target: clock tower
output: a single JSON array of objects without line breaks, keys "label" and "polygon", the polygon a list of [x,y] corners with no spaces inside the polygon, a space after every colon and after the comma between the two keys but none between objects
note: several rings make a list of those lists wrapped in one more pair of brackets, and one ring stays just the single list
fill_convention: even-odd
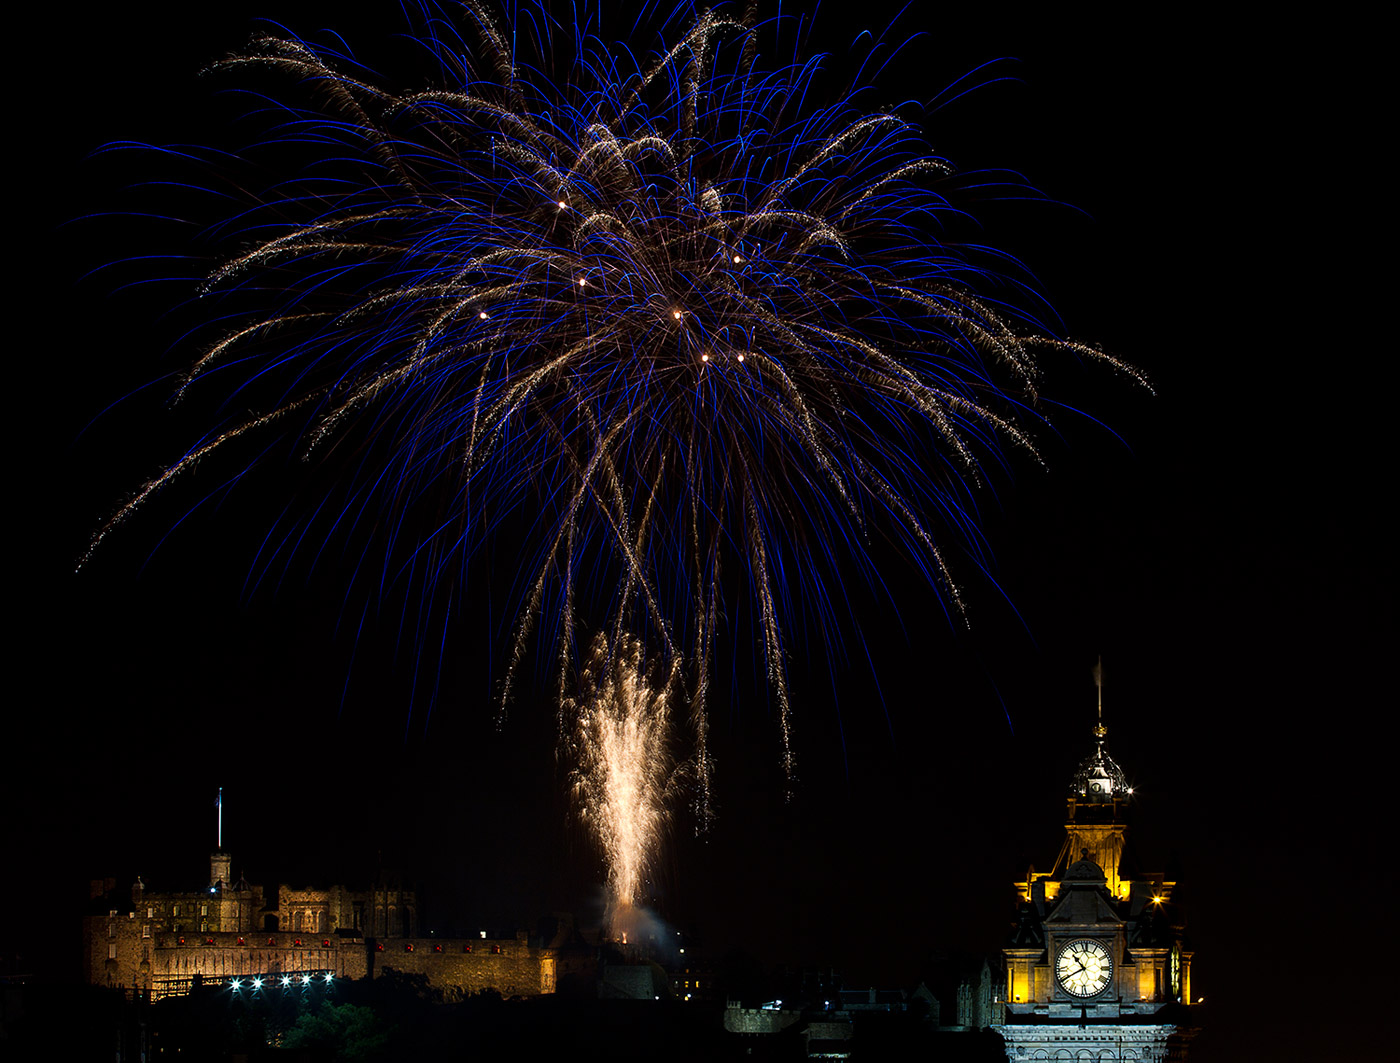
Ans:
[{"label": "clock tower", "polygon": [[1018,884],[1017,920],[1004,948],[1006,987],[1005,1022],[997,1028],[1013,1063],[1082,1059],[1160,1063],[1183,1060],[1194,1029],[1190,1016],[1192,955],[1183,945],[1184,918],[1170,900],[1175,883],[1158,874],[1131,874],[1123,861],[1126,807],[1133,793],[1120,767],[1107,752],[1100,704],[1100,720],[1093,732],[1095,746],[1073,776],[1068,797],[1064,843],[1050,872],[1030,871]]}]

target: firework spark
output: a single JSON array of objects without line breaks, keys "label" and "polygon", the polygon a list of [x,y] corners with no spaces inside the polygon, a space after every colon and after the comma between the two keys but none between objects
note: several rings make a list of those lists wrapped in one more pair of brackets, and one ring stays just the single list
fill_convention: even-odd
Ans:
[{"label": "firework spark", "polygon": [[[1089,347],[1053,338],[984,291],[1013,289],[937,233],[958,212],[943,195],[952,169],[901,114],[862,111],[852,91],[816,105],[819,56],[765,67],[759,42],[782,34],[782,19],[755,26],[717,11],[672,15],[651,53],[599,38],[594,16],[562,26],[541,8],[522,6],[512,27],[473,1],[456,21],[426,10],[420,42],[438,64],[432,87],[408,93],[382,88],[338,48],[269,36],[217,69],[291,82],[258,96],[272,111],[264,157],[314,159],[222,229],[238,243],[203,286],[225,330],[195,357],[178,394],[208,386],[240,407],[266,399],[251,415],[232,415],[140,489],[97,533],[91,546],[208,454],[275,432],[308,457],[341,463],[334,493],[286,542],[304,543],[318,518],[339,536],[373,527],[387,541],[379,574],[354,568],[379,589],[419,585],[419,634],[447,622],[439,595],[508,518],[528,521],[516,623],[504,683],[504,705],[534,632],[553,645],[560,690],[578,665],[578,625],[642,632],[668,661],[682,661],[702,810],[708,807],[707,697],[717,637],[734,601],[749,601],[776,703],[788,776],[792,773],[785,634],[804,610],[826,631],[837,625],[844,562],[874,579],[866,544],[877,535],[894,543],[956,609],[962,607],[942,541],[976,547],[972,492],[1008,446],[1028,450],[1042,355],[1082,357],[1133,370]],[[300,103],[267,103],[278,90]]]},{"label": "firework spark", "polygon": [[565,716],[573,722],[566,751],[573,768],[572,787],[579,814],[602,849],[607,869],[607,909],[605,923],[618,940],[632,924],[635,907],[643,900],[643,888],[656,855],[668,817],[669,794],[677,777],[667,746],[670,732],[669,705],[679,685],[680,670],[676,659],[660,680],[646,671],[640,642],[633,640],[611,655],[606,638],[597,636],[575,695],[564,701]]}]

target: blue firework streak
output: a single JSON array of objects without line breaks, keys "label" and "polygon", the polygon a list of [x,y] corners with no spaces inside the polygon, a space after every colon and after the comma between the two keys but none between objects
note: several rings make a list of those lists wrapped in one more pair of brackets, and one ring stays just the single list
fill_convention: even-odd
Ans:
[{"label": "blue firework streak", "polygon": [[[259,413],[214,431],[151,481],[99,531],[92,544],[203,457],[263,432],[281,432],[311,457],[349,454],[334,522],[391,528],[379,583],[451,580],[508,513],[530,512],[536,535],[523,550],[521,600],[506,677],[506,697],[534,632],[556,647],[562,678],[578,656],[574,632],[603,581],[614,645],[637,628],[686,666],[701,785],[707,782],[705,697],[724,607],[721,572],[728,567],[749,590],[781,722],[786,770],[792,771],[783,635],[800,605],[831,620],[831,573],[850,558],[869,575],[872,531],[897,543],[955,609],[962,606],[939,537],[975,538],[970,492],[1008,444],[1033,450],[1026,432],[1043,353],[1085,356],[1134,372],[1090,347],[1048,337],[984,292],[995,286],[964,252],[937,239],[938,221],[954,211],[938,190],[952,169],[900,115],[860,110],[853,92],[816,104],[816,58],[767,68],[757,58],[758,26],[719,10],[672,14],[660,45],[645,56],[528,6],[509,24],[472,2],[455,22],[426,10],[420,42],[437,63],[436,88],[404,94],[380,88],[344,54],[296,39],[261,38],[222,69],[265,68],[288,76],[317,102],[280,108],[273,139],[310,149],[317,162],[233,221],[244,249],[211,273],[205,290],[257,307],[199,355],[179,389],[235,378],[235,395],[276,394]],[[518,36],[535,41],[538,67],[526,68],[515,53]],[[571,57],[563,74],[547,73],[560,53]],[[402,517],[430,505],[433,522]]]}]

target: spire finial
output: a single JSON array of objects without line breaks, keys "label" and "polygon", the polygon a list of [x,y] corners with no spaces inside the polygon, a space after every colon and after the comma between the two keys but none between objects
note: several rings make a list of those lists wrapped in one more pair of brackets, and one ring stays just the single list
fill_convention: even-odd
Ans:
[{"label": "spire finial", "polygon": [[217,849],[222,851],[222,787],[218,787],[218,794],[216,802],[217,812]]},{"label": "spire finial", "polygon": [[1093,731],[1095,738],[1101,741],[1106,734],[1106,729],[1102,722],[1102,707],[1103,671],[1101,654],[1093,670],[1094,683],[1097,689],[1098,719]]}]

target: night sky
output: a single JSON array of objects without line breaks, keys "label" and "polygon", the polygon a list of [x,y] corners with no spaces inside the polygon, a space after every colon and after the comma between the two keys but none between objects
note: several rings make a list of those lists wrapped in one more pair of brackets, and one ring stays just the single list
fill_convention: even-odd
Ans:
[{"label": "night sky", "polygon": [[[968,624],[951,624],[915,570],[895,556],[880,560],[895,596],[853,595],[846,659],[830,660],[815,633],[790,635],[799,788],[786,804],[771,697],[745,645],[712,703],[719,823],[704,842],[681,812],[655,886],[659,914],[715,956],[740,946],[764,962],[834,966],[853,984],[910,985],[939,954],[996,950],[1010,914],[1012,880],[1055,859],[1069,774],[1092,745],[1094,659],[1103,654],[1108,745],[1141,794],[1129,838],[1138,866],[1177,878],[1197,954],[1193,977],[1212,1014],[1199,1058],[1265,1057],[1275,1044],[1352,1055],[1370,1036],[1365,1008],[1346,1007],[1344,1032],[1331,1026],[1343,987],[1381,989],[1382,838],[1381,792],[1395,694],[1380,674],[1395,648],[1394,565],[1380,511],[1394,490],[1386,374],[1393,344],[1369,309],[1364,266],[1341,237],[1367,228],[1374,183],[1348,129],[1365,91],[1341,89],[1317,65],[1326,45],[1176,8],[1168,22],[1060,18],[983,7],[906,12],[898,26],[921,36],[881,80],[880,102],[927,97],[984,61],[1009,55],[1014,76],[928,117],[933,145],[964,168],[1015,169],[1062,206],[1007,202],[982,208],[988,240],[1028,261],[1071,334],[1143,367],[1158,389],[1153,398],[1103,371],[1070,367],[1050,375],[1051,396],[1081,408],[1040,436],[1049,471],[1022,459],[979,498],[1001,590],[963,564]],[[245,43],[261,15],[307,34],[330,24],[370,54],[404,24],[391,3],[377,20],[306,0],[241,2],[190,15],[188,4],[62,8],[21,37],[31,68],[14,95],[21,122],[10,165],[22,191],[10,336],[15,484],[9,507],[20,584],[8,720],[3,938],[6,963],[59,978],[76,972],[76,922],[90,876],[139,874],[155,889],[198,880],[214,840],[214,790],[225,787],[225,844],[251,882],[365,882],[382,864],[424,883],[432,925],[525,926],[551,910],[597,913],[601,866],[568,810],[549,697],[527,690],[496,728],[507,584],[484,576],[476,614],[457,623],[432,712],[389,619],[356,636],[336,562],[249,590],[246,577],[263,533],[298,496],[300,470],[278,466],[251,474],[228,498],[183,517],[203,492],[177,489],[124,526],[79,575],[72,564],[100,520],[187,441],[191,427],[165,405],[179,320],[161,316],[179,294],[153,285],[116,293],[101,264],[178,240],[128,223],[70,221],[120,204],[122,184],[155,176],[149,164],[88,158],[109,141],[221,142],[233,110],[197,72]],[[824,5],[814,40],[840,57],[861,27],[884,28],[900,5]],[[512,546],[498,542],[487,571],[510,566]]]}]

